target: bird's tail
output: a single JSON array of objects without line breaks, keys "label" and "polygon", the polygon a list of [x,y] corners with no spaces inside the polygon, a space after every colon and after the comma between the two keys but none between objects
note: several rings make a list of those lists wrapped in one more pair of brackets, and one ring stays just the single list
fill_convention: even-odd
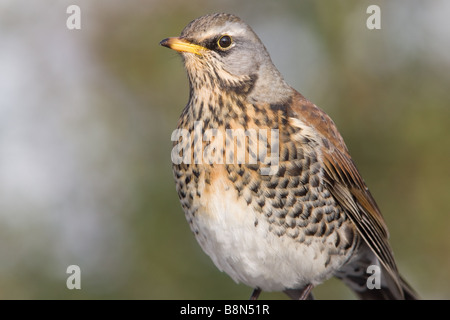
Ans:
[{"label": "bird's tail", "polygon": [[369,250],[364,250],[342,268],[335,276],[339,278],[361,299],[368,300],[418,300],[419,298],[417,294],[407,282],[396,271],[396,274],[389,273],[380,263],[378,259],[372,251],[367,248]]},{"label": "bird's tail", "polygon": [[344,280],[354,291],[359,298],[363,300],[418,300],[419,298],[415,292],[401,276],[399,286],[393,284],[386,286],[381,285],[380,289],[376,288],[369,289],[367,286],[364,288],[359,287],[357,291],[354,288],[354,283],[349,283],[349,280]]}]

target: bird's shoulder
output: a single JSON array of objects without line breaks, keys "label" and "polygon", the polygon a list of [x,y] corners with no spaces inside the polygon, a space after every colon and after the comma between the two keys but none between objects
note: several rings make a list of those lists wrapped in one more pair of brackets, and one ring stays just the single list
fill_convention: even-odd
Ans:
[{"label": "bird's shoulder", "polygon": [[314,132],[321,141],[319,142],[327,149],[333,151],[337,149],[344,154],[349,155],[347,147],[334,122],[326,113],[298,92],[295,91],[291,99],[289,115],[295,120],[299,120],[304,127],[308,127],[314,131]]}]

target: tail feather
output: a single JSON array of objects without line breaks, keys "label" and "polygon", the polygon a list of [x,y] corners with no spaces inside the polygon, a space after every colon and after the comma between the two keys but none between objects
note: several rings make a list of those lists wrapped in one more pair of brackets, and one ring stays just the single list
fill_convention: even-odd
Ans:
[{"label": "tail feather", "polygon": [[420,299],[418,295],[412,287],[406,282],[402,276],[400,276],[400,280],[405,300],[418,300]]},{"label": "tail feather", "polygon": [[360,299],[369,300],[418,300],[419,298],[417,294],[405,280],[401,276],[398,272],[393,273],[389,273],[370,249],[367,247],[362,249],[356,256],[339,271],[335,276],[341,279]]},{"label": "tail feather", "polygon": [[400,286],[401,291],[399,296],[399,291],[396,289],[393,290],[391,287],[383,287],[382,285],[380,289],[373,288],[375,289],[370,289],[366,288],[362,290],[354,290],[355,294],[362,300],[418,300],[419,298],[416,292],[400,277],[401,281]]}]

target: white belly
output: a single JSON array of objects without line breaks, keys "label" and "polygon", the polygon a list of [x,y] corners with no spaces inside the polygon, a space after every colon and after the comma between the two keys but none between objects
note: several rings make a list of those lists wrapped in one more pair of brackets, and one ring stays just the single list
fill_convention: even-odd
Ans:
[{"label": "white belly", "polygon": [[[199,231],[197,239],[204,251],[208,254],[219,269],[225,272],[237,282],[241,282],[253,288],[257,287],[265,291],[281,291],[288,288],[301,288],[310,283],[316,285],[331,277],[333,271],[339,267],[345,261],[335,258],[326,266],[328,256],[321,239],[313,240],[310,245],[298,242],[286,235],[280,237],[269,230],[269,223],[259,212],[255,212],[242,198],[238,201],[237,192],[228,185],[225,181],[218,179],[207,194],[202,195],[203,200],[197,212],[192,226]],[[331,244],[334,240],[333,236],[326,240]],[[254,225],[257,218],[257,226]]]}]

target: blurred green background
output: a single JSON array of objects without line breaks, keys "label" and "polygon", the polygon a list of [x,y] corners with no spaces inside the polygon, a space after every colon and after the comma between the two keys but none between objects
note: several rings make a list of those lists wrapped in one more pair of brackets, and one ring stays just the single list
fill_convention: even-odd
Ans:
[{"label": "blurred green background", "polygon": [[[171,169],[171,133],[188,98],[188,82],[178,54],[157,45],[165,37],[178,35],[186,24],[198,16],[213,12],[230,12],[238,15],[250,24],[265,44],[275,64],[291,85],[327,112],[336,122],[356,163],[379,205],[390,229],[392,246],[401,272],[424,299],[450,299],[450,91],[450,1],[413,1],[327,1],[218,0],[48,1],[2,0],[0,7],[0,299],[248,299],[252,288],[236,284],[225,274],[219,272],[197,244],[186,222],[176,194]],[[331,280],[314,290],[317,299],[353,299],[353,294],[337,280]],[[68,290],[66,268],[73,263],[81,267],[81,290]],[[66,9],[72,3],[81,7],[81,30],[68,30]],[[366,9],[372,3],[381,7],[381,30],[368,30]],[[285,299],[284,294],[264,292],[260,298]]]}]

